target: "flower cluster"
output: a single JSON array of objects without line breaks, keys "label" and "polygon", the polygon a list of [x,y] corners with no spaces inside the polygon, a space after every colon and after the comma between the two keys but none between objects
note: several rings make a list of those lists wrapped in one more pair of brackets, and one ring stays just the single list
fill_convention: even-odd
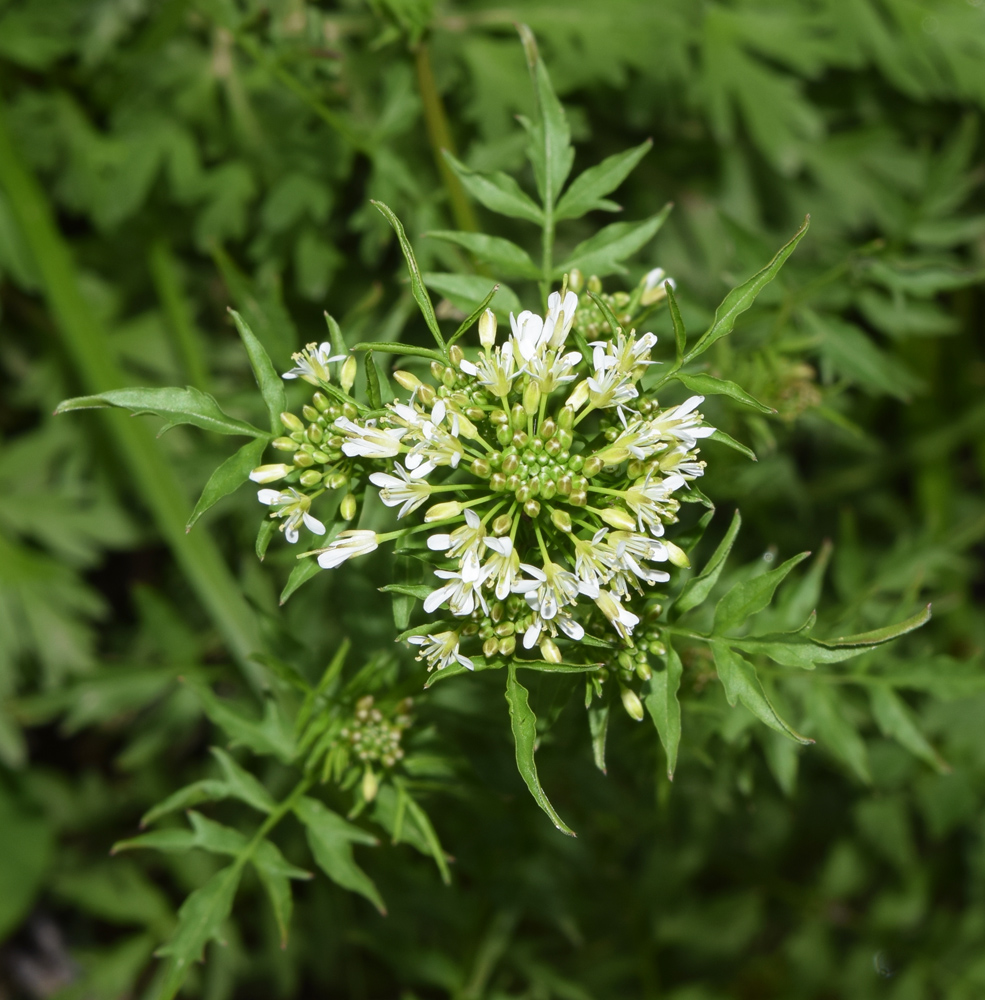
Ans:
[{"label": "flower cluster", "polygon": [[405,756],[400,744],[403,733],[411,723],[410,711],[411,705],[409,698],[398,704],[393,714],[388,717],[375,705],[373,695],[366,695],[357,701],[352,719],[339,731],[339,738],[350,746],[352,754],[360,761],[368,765],[377,762],[386,768],[391,768]]},{"label": "flower cluster", "polygon": [[[288,434],[273,445],[293,454],[292,464],[260,466],[251,476],[261,484],[285,477],[304,488],[262,489],[258,497],[281,521],[287,541],[295,541],[302,526],[319,536],[327,530],[308,508],[325,490],[338,494],[341,520],[354,519],[365,490],[373,488],[399,521],[421,510],[421,524],[384,533],[356,528],[330,534],[328,544],[312,553],[323,568],[333,568],[390,540],[412,547],[424,531],[424,554],[432,561],[435,585],[423,602],[424,611],[441,619],[410,639],[430,668],[472,667],[475,657],[513,656],[536,647],[544,661],[563,662],[558,640],[597,645],[601,639],[628,651],[653,588],[669,580],[668,564],[687,565],[685,554],[663,535],[677,517],[681,492],[704,471],[697,443],[714,432],[698,411],[701,395],[664,409],[641,388],[658,338],[608,321],[593,302],[567,287],[550,295],[545,316],[526,311],[511,317],[508,337],[497,339],[497,318],[487,309],[477,323],[481,350],[467,352],[455,343],[430,365],[433,384],[406,370],[393,375],[409,395],[373,412],[350,397],[353,371],[346,359],[336,387],[329,378],[329,345],[309,345],[287,377],[300,375],[320,387],[302,417],[282,415]],[[663,272],[651,272],[627,301],[612,303],[633,312],[666,296]]]}]

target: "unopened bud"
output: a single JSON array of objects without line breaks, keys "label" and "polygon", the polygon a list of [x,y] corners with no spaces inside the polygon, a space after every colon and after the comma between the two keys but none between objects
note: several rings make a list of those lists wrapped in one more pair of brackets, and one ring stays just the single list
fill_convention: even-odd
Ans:
[{"label": "unopened bud", "polygon": [[304,429],[304,423],[294,414],[288,411],[280,413],[280,419],[285,428],[291,431],[302,432]]},{"label": "unopened bud", "polygon": [[645,682],[651,679],[652,675],[652,670],[648,662],[644,659],[637,662],[635,666],[636,673],[640,680]]},{"label": "unopened bud", "polygon": [[584,277],[580,269],[574,267],[568,275],[568,288],[576,293],[580,293],[584,285]]},{"label": "unopened bud", "polygon": [[572,523],[570,515],[565,511],[559,508],[554,508],[551,513],[551,519],[554,525],[560,530],[569,534],[572,530]]},{"label": "unopened bud", "polygon": [[487,308],[480,317],[478,323],[478,330],[481,345],[488,351],[494,346],[497,329],[497,318],[491,309]]},{"label": "unopened bud", "polygon": [[636,721],[642,721],[644,717],[644,708],[637,694],[631,689],[627,687],[621,687],[621,697],[622,703],[628,715]]},{"label": "unopened bud", "polygon": [[295,451],[298,443],[289,437],[279,437],[274,439],[271,443],[275,449],[285,451]]},{"label": "unopened bud", "polygon": [[516,647],[516,639],[514,635],[510,635],[499,640],[499,648],[502,655],[509,657],[513,655]]},{"label": "unopened bud", "polygon": [[302,473],[299,480],[302,485],[309,488],[318,485],[322,479],[322,474],[316,470],[312,469],[308,469]]},{"label": "unopened bud", "polygon": [[510,412],[510,423],[515,428],[524,426],[526,422],[526,413],[521,403],[515,403]]},{"label": "unopened bud", "polygon": [[346,394],[350,392],[355,380],[357,369],[357,365],[356,358],[350,354],[342,364],[341,370],[339,378],[341,387]]},{"label": "unopened bud", "polygon": [[559,648],[551,638],[543,638],[539,644],[539,648],[543,659],[550,663],[557,664],[563,661]]},{"label": "unopened bud", "polygon": [[604,461],[596,455],[586,458],[582,468],[582,472],[586,477],[590,478],[600,472],[604,466]]},{"label": "unopened bud", "polygon": [[361,790],[364,798],[368,802],[372,802],[375,798],[377,794],[379,786],[378,780],[371,768],[367,767],[363,775]]},{"label": "unopened bud", "polygon": [[569,408],[573,411],[580,409],[587,401],[589,397],[589,388],[587,379],[580,381],[566,401],[565,408]]},{"label": "unopened bud", "polygon": [[489,637],[483,644],[482,648],[483,656],[488,659],[496,655],[499,651],[499,640],[494,637]]},{"label": "unopened bud", "polygon": [[480,478],[487,479],[491,474],[491,468],[488,462],[483,459],[475,459],[471,464],[470,468],[472,473]]},{"label": "unopened bud", "polygon": [[526,415],[530,416],[536,414],[538,410],[541,398],[541,391],[539,385],[534,382],[530,382],[523,391],[523,408]]},{"label": "unopened bud", "polygon": [[428,407],[432,407],[437,397],[434,387],[425,383],[419,383],[418,396],[423,404]]},{"label": "unopened bud", "polygon": [[512,526],[512,518],[506,514],[501,514],[492,523],[492,531],[495,536],[502,536],[509,532]]},{"label": "unopened bud", "polygon": [[312,396],[312,401],[315,407],[322,413],[327,412],[331,404],[325,395],[321,392],[317,392]]},{"label": "unopened bud", "polygon": [[251,481],[258,483],[270,483],[282,478],[292,471],[292,466],[281,463],[260,466],[252,470],[249,477]]},{"label": "unopened bud", "polygon": [[448,350],[449,359],[452,365],[456,368],[458,368],[465,356],[464,352],[460,346],[454,343]]},{"label": "unopened bud", "polygon": [[424,516],[425,523],[446,519],[458,516],[462,512],[462,507],[461,503],[454,501],[449,501],[436,504],[429,508]]},{"label": "unopened bud", "polygon": [[546,441],[552,440],[557,430],[557,425],[553,419],[549,417],[539,426],[539,432],[540,438]]},{"label": "unopened bud", "polygon": [[503,491],[506,487],[507,476],[500,472],[496,472],[489,478],[489,485],[491,489],[497,492]]},{"label": "unopened bud", "polygon": [[536,499],[530,499],[525,502],[523,508],[525,514],[532,519],[537,517],[541,510],[541,505]]},{"label": "unopened bud", "polygon": [[665,541],[664,544],[668,552],[669,561],[674,565],[681,568],[689,568],[690,564],[688,556],[680,547],[671,542]]},{"label": "unopened bud", "polygon": [[602,293],[602,285],[601,281],[597,275],[592,275],[588,280],[588,289],[596,294]]},{"label": "unopened bud", "polygon": [[357,500],[354,494],[348,492],[341,502],[340,507],[340,515],[344,520],[348,521],[353,519],[357,511]]},{"label": "unopened bud", "polygon": [[626,510],[616,507],[608,507],[600,510],[599,513],[602,519],[611,526],[617,529],[627,531],[633,531],[637,528],[636,520]]},{"label": "unopened bud", "polygon": [[306,403],[302,408],[302,412],[305,420],[306,420],[310,423],[318,420],[319,416],[319,412],[312,406]]},{"label": "unopened bud", "polygon": [[348,480],[346,474],[340,471],[331,474],[326,480],[326,485],[332,489],[338,489],[344,485],[345,485]]}]

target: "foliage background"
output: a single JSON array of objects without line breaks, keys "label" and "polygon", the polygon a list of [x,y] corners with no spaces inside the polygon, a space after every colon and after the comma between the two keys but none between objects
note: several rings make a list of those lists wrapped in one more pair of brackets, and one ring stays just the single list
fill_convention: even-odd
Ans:
[{"label": "foliage background", "polygon": [[[704,489],[720,507],[711,532],[716,542],[736,505],[744,516],[739,574],[807,548],[832,557],[821,591],[799,590],[831,631],[863,630],[933,600],[933,623],[883,654],[782,684],[778,692],[815,746],[794,754],[722,697],[710,662],[686,662],[682,759],[672,787],[652,733],[625,721],[613,733],[608,776],[595,771],[577,697],[547,682],[532,692],[543,720],[540,772],[580,839],[557,837],[516,777],[499,682],[482,675],[436,687],[418,706],[419,741],[433,757],[430,815],[456,863],[450,889],[423,857],[387,843],[359,854],[390,906],[387,918],[320,878],[300,890],[288,949],[248,884],[226,938],[188,985],[201,997],[785,997],[979,997],[985,988],[985,745],[981,740],[985,433],[983,141],[985,8],[979,0],[871,0],[486,4],[243,2],[228,0],[4,0],[0,5],[0,835],[0,992],[10,997],[126,997],[153,990],[153,948],[171,933],[177,904],[214,869],[208,855],[106,857],[152,803],[211,770],[209,744],[220,741],[182,677],[199,676],[244,699],[260,675],[245,657],[261,642],[315,677],[346,634],[366,654],[389,642],[391,611],[375,590],[389,570],[383,561],[320,577],[278,609],[289,558],[274,546],[262,567],[252,553],[258,508],[250,490],[231,496],[186,537],[183,520],[228,443],[182,427],[155,441],[149,422],[116,414],[51,418],[60,398],[121,385],[197,384],[248,418],[259,409],[254,384],[225,308],[240,308],[281,368],[303,342],[323,338],[323,308],[338,316],[349,340],[413,338],[418,323],[393,238],[367,200],[381,198],[405,221],[425,270],[469,270],[471,262],[421,232],[475,224],[523,240],[468,201],[441,171],[437,148],[451,143],[474,169],[518,169],[523,145],[512,115],[530,110],[530,87],[513,21],[531,24],[580,142],[576,169],[652,136],[654,148],[616,196],[633,219],[675,202],[675,213],[626,280],[658,264],[675,277],[689,328],[705,323],[728,286],[754,272],[811,212],[813,227],[782,275],[710,364],[780,411],[773,419],[708,404],[711,421],[755,448],[759,462],[715,450]],[[257,764],[272,789],[289,780],[276,763]]]}]

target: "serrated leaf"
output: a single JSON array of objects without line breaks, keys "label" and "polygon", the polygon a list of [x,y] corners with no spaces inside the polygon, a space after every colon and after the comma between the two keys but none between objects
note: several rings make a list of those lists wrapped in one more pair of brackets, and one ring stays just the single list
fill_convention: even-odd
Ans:
[{"label": "serrated leaf", "polygon": [[294,812],[305,827],[308,841],[317,864],[334,882],[344,888],[362,895],[370,901],[382,914],[386,914],[386,907],[373,882],[355,862],[352,847],[353,843],[376,845],[378,840],[330,810],[319,801],[308,797],[302,797],[294,807]]},{"label": "serrated leaf", "polygon": [[607,209],[611,203],[604,200],[604,196],[615,190],[624,180],[653,145],[652,140],[648,139],[636,147],[608,157],[600,163],[586,170],[572,181],[557,205],[554,215],[555,221],[580,217],[592,210]]},{"label": "serrated leaf", "polygon": [[707,597],[718,580],[741,526],[741,515],[737,508],[731,523],[725,535],[706,565],[698,575],[688,580],[673,606],[679,613],[683,613],[701,604]]},{"label": "serrated leaf", "polygon": [[837,638],[815,639],[819,644],[830,647],[857,646],[874,646],[883,644],[920,627],[931,619],[931,607],[929,603],[925,608],[901,622],[863,633]]},{"label": "serrated leaf", "polygon": [[915,756],[923,761],[940,773],[948,773],[951,769],[929,742],[919,728],[910,710],[897,693],[887,685],[872,685],[868,691],[874,717],[883,735],[893,739]]},{"label": "serrated leaf", "polygon": [[84,409],[115,407],[129,410],[135,415],[151,413],[168,418],[169,426],[188,424],[227,435],[241,435],[268,440],[271,435],[248,423],[229,416],[220,407],[214,397],[193,387],[189,386],[184,388],[131,388],[112,390],[94,395],[71,398],[60,403],[54,413],[59,414]]},{"label": "serrated leaf", "polygon": [[747,660],[735,653],[724,642],[712,642],[712,647],[717,671],[730,705],[735,706],[738,700],[767,726],[801,744],[813,744],[813,740],[798,733],[778,715],[769,700],[754,668]]},{"label": "serrated leaf", "polygon": [[720,634],[739,626],[749,617],[766,608],[772,600],[775,590],[793,568],[809,556],[810,552],[803,552],[789,559],[775,569],[736,584],[723,596],[716,607],[714,622],[714,632]]},{"label": "serrated leaf", "polygon": [[511,725],[515,743],[517,765],[521,775],[535,801],[550,818],[558,830],[570,836],[577,836],[561,819],[550,802],[540,783],[535,761],[536,727],[536,717],[529,704],[529,693],[517,678],[515,664],[510,664],[506,688],[506,698],[509,706]]},{"label": "serrated leaf", "polygon": [[608,703],[590,705],[587,711],[592,744],[593,758],[596,767],[604,774],[606,773],[605,753],[610,707]]},{"label": "serrated leaf", "polygon": [[[477,304],[487,299],[490,288],[490,279],[477,275],[472,275],[445,273],[428,273],[422,276],[428,287],[445,297],[457,308],[467,313],[473,312]],[[507,316],[510,312],[519,313],[522,309],[521,303],[515,292],[507,285],[500,282],[497,290],[489,302],[492,309],[501,317]]]},{"label": "serrated leaf", "polygon": [[805,234],[810,224],[810,217],[807,216],[802,226],[790,241],[784,245],[767,265],[750,279],[728,293],[716,311],[712,325],[699,339],[695,345],[685,356],[685,363],[689,362],[705,351],[721,338],[732,332],[737,317],[750,308],[761,290],[775,278],[777,274]]},{"label": "serrated leaf", "polygon": [[275,808],[276,804],[266,789],[255,776],[243,768],[225,751],[217,747],[211,747],[210,751],[220,764],[230,795],[244,802],[260,812],[269,813]]},{"label": "serrated leaf", "polygon": [[222,463],[211,475],[186,524],[186,532],[190,530],[201,516],[220,500],[234,492],[244,483],[249,481],[250,472],[259,465],[267,444],[266,439],[257,439],[244,445]]},{"label": "serrated leaf", "polygon": [[412,294],[419,307],[426,324],[434,337],[439,347],[443,349],[445,345],[430,298],[424,285],[414,253],[401,222],[389,207],[380,201],[371,200],[372,204],[383,214],[395,232],[409,271]]},{"label": "serrated leaf", "polygon": [[163,816],[175,811],[187,809],[206,801],[219,801],[226,798],[231,794],[227,783],[214,779],[207,779],[196,782],[176,791],[146,812],[140,820],[141,828],[150,825]]},{"label": "serrated leaf", "polygon": [[660,228],[671,210],[672,204],[668,203],[659,213],[641,222],[619,222],[610,224],[577,246],[566,260],[554,268],[553,277],[559,277],[577,268],[587,274],[594,274],[600,277],[613,273],[622,273],[625,269],[619,263],[634,254],[649,242]]},{"label": "serrated leaf", "polygon": [[275,435],[281,433],[282,427],[280,416],[287,408],[286,392],[283,381],[274,368],[269,356],[246,322],[237,311],[230,309],[230,313],[246,348],[254,374],[270,416],[270,430]]},{"label": "serrated leaf", "polygon": [[489,236],[485,234],[455,231],[434,231],[423,234],[426,237],[436,239],[461,246],[470,252],[476,259],[493,267],[497,273],[536,279],[541,278],[541,270],[533,261],[527,252],[511,241],[500,237]]},{"label": "serrated leaf", "polygon": [[519,186],[515,179],[504,173],[481,174],[470,170],[445,149],[442,154],[468,192],[483,205],[492,211],[505,216],[524,219],[539,225],[544,221],[543,212],[536,204]]},{"label": "serrated leaf", "polygon": [[672,376],[693,392],[705,395],[714,394],[725,395],[765,414],[775,414],[776,410],[759,401],[734,382],[703,373],[691,374],[677,372]]},{"label": "serrated leaf", "polygon": [[668,778],[672,781],[676,767],[681,736],[681,708],[677,698],[683,671],[681,660],[675,649],[668,643],[664,657],[665,669],[653,673],[649,682],[649,691],[643,701],[653,721],[667,757],[667,766]]},{"label": "serrated leaf", "polygon": [[205,945],[210,939],[219,938],[222,925],[229,916],[241,875],[241,866],[234,864],[218,872],[187,898],[178,911],[178,924],[172,939],[156,953],[160,956],[170,956],[171,961],[157,995],[161,998],[174,996],[187,974],[190,963],[201,960]]},{"label": "serrated leaf", "polygon": [[758,461],[757,457],[753,451],[747,446],[739,442],[723,431],[719,429],[715,429],[713,433],[707,440],[715,441],[721,443],[743,455],[751,461]]}]

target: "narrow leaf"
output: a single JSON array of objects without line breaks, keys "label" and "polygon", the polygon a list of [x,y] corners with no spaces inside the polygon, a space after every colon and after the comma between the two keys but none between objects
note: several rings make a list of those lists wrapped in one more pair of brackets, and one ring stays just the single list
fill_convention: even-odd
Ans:
[{"label": "narrow leaf", "polygon": [[411,246],[401,222],[389,207],[380,201],[372,200],[371,202],[385,217],[395,232],[406,262],[410,275],[412,293],[419,307],[425,322],[440,348],[444,348],[445,344],[437,322],[432,303],[422,280],[421,273]]},{"label": "narrow leaf", "polygon": [[606,704],[593,704],[588,709],[588,715],[589,727],[592,741],[593,757],[596,766],[604,775],[606,772],[605,755],[610,706]]},{"label": "narrow leaf", "polygon": [[373,351],[367,351],[365,359],[365,366],[367,385],[367,392],[371,408],[375,410],[382,408],[382,398],[380,372],[373,358]]},{"label": "narrow leaf", "polygon": [[412,345],[407,345],[397,342],[380,341],[360,343],[353,346],[352,351],[365,351],[394,354],[408,356],[417,356],[439,361],[443,363],[447,360],[444,355],[437,351]]},{"label": "narrow leaf", "polygon": [[246,348],[254,374],[270,416],[270,430],[275,435],[281,433],[282,427],[280,416],[287,408],[286,392],[282,378],[277,374],[265,349],[239,313],[231,309],[230,313]]},{"label": "narrow leaf", "polygon": [[194,833],[194,846],[210,852],[236,857],[247,850],[249,842],[245,835],[236,830],[214,821],[193,810],[188,810],[188,818],[192,825]]},{"label": "narrow leaf", "polygon": [[608,203],[602,199],[618,187],[652,146],[652,140],[648,139],[636,147],[608,157],[599,164],[586,170],[573,181],[557,205],[554,215],[556,221],[581,217],[589,211],[607,208]]},{"label": "narrow leaf", "polygon": [[187,852],[196,846],[196,836],[193,831],[185,828],[170,828],[151,832],[117,842],[113,846],[110,853],[115,854],[123,851],[135,849],[153,849],[165,852]]},{"label": "narrow leaf", "polygon": [[248,481],[250,472],[259,465],[267,444],[266,439],[256,439],[244,445],[228,458],[213,472],[206,485],[187,522],[186,531],[190,531],[200,517],[220,500],[234,492],[244,483]]},{"label": "narrow leaf", "polygon": [[807,216],[802,226],[790,241],[784,245],[767,265],[750,279],[728,293],[716,311],[712,325],[701,337],[685,358],[685,362],[689,362],[702,353],[723,337],[731,333],[737,318],[751,306],[762,289],[773,280],[807,231],[810,223],[810,216]]},{"label": "narrow leaf", "polygon": [[687,338],[685,326],[681,315],[672,283],[668,281],[663,284],[667,293],[669,309],[673,325],[675,337],[675,362],[678,366],[682,363],[685,351]]},{"label": "narrow leaf", "polygon": [[837,638],[821,639],[815,640],[820,644],[831,647],[850,646],[873,646],[883,644],[920,627],[930,620],[931,614],[931,605],[929,604],[924,608],[909,618],[899,623],[883,627],[869,632]]},{"label": "narrow leaf", "polygon": [[219,433],[269,439],[270,435],[248,423],[229,416],[219,406],[214,397],[188,385],[184,388],[131,388],[112,390],[94,395],[73,398],[63,401],[54,412],[58,414],[83,409],[115,407],[131,410],[135,415],[151,412],[168,418],[169,426],[186,423]]},{"label": "narrow leaf", "polygon": [[293,897],[290,882],[286,876],[271,871],[264,867],[255,856],[252,860],[256,872],[268,896],[280,936],[281,949],[287,948],[290,923],[293,909]]},{"label": "narrow leaf", "polygon": [[607,303],[598,295],[590,289],[586,289],[588,296],[600,311],[614,334],[623,329],[621,324]]},{"label": "narrow leaf", "polygon": [[691,374],[677,372],[672,376],[693,392],[705,395],[714,394],[725,395],[765,414],[775,414],[776,410],[760,402],[734,382],[718,378],[705,373]]},{"label": "narrow leaf", "polygon": [[[447,298],[455,307],[467,313],[473,312],[477,304],[487,299],[490,288],[490,279],[477,275],[472,275],[445,273],[428,273],[422,276],[428,287]],[[507,285],[500,282],[494,295],[489,301],[493,309],[501,318],[512,312],[517,314],[522,308],[520,301],[515,292]]]},{"label": "narrow leaf", "polygon": [[817,684],[812,686],[809,696],[804,701],[804,707],[812,722],[820,746],[842,761],[864,784],[871,784],[872,779],[867,750],[865,743],[855,727],[849,720],[849,716],[838,692],[830,684]]},{"label": "narrow leaf", "polygon": [[500,288],[500,284],[495,284],[490,290],[486,296],[465,319],[448,342],[449,346],[454,343],[476,323],[490,303]]},{"label": "narrow leaf", "polygon": [[734,543],[741,526],[741,516],[737,508],[728,530],[701,573],[687,581],[674,605],[678,613],[683,613],[701,604],[708,596],[718,579]]},{"label": "narrow leaf", "polygon": [[206,801],[219,801],[231,795],[229,787],[225,782],[213,779],[206,779],[194,783],[176,791],[146,812],[140,822],[141,827],[149,826],[163,816],[175,811],[187,809]]},{"label": "narrow leaf", "polygon": [[521,775],[534,799],[552,821],[558,830],[570,836],[577,836],[561,819],[552,806],[540,783],[535,763],[536,717],[529,704],[529,695],[527,689],[517,680],[515,665],[511,664],[509,668],[506,690],[506,696],[509,707],[512,731],[515,740],[517,765]]},{"label": "narrow leaf", "polygon": [[751,461],[758,461],[754,452],[747,446],[736,440],[719,428],[707,439],[721,443],[743,455]]},{"label": "narrow leaf", "polygon": [[883,735],[893,739],[915,756],[928,764],[940,773],[948,773],[951,769],[929,742],[919,728],[910,710],[897,693],[886,684],[869,687],[869,695],[874,717]]},{"label": "narrow leaf", "polygon": [[321,568],[315,558],[302,558],[297,560],[280,595],[279,602],[282,605],[305,583],[316,575]]},{"label": "narrow leaf", "polygon": [[575,247],[568,259],[554,268],[554,276],[559,277],[577,267],[587,274],[602,276],[625,271],[620,262],[637,252],[650,241],[663,224],[673,205],[669,203],[658,213],[643,222],[620,222],[610,224],[591,237]]},{"label": "narrow leaf", "polygon": [[446,885],[450,884],[451,879],[445,854],[430,819],[422,808],[402,785],[401,790],[403,797],[402,801],[407,812],[422,833],[431,855],[439,870],[442,880]]},{"label": "narrow leaf", "polygon": [[445,150],[443,155],[469,193],[488,209],[502,215],[523,219],[539,225],[544,221],[543,212],[537,205],[519,186],[515,179],[502,172],[483,174],[472,171]]},{"label": "narrow leaf", "polygon": [[541,278],[541,270],[533,261],[527,252],[510,240],[478,233],[454,231],[433,231],[424,233],[424,237],[436,239],[461,246],[470,252],[476,259],[493,267],[497,273],[510,274],[532,279]]},{"label": "narrow leaf", "polygon": [[798,733],[776,713],[765,692],[752,664],[731,650],[724,642],[713,642],[712,646],[717,671],[730,705],[734,706],[738,700],[767,726],[801,744],[813,744],[813,740]]},{"label": "narrow leaf", "polygon": [[220,764],[230,794],[261,812],[270,813],[276,805],[269,793],[254,775],[244,769],[225,751],[217,747],[211,747],[211,752]]},{"label": "narrow leaf", "polygon": [[810,552],[803,552],[789,559],[775,569],[736,584],[723,596],[716,607],[714,623],[714,633],[721,633],[739,626],[749,617],[762,610],[770,604],[776,589],[793,568],[809,556]]},{"label": "narrow leaf", "polygon": [[681,711],[678,695],[683,669],[680,657],[669,643],[664,658],[666,669],[652,673],[649,684],[649,691],[645,698],[645,705],[650,714],[667,757],[668,778],[672,781],[676,767],[681,736]]}]

